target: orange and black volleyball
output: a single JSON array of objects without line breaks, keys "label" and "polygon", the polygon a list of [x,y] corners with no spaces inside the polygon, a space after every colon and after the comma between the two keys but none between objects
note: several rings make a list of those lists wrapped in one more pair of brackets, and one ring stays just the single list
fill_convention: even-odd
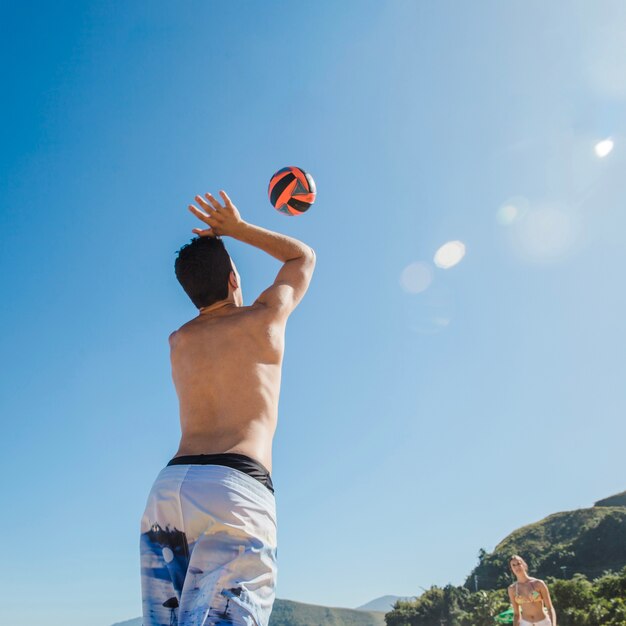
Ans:
[{"label": "orange and black volleyball", "polygon": [[316,185],[311,175],[298,167],[290,166],[277,171],[271,178],[268,189],[268,193],[271,204],[280,212],[289,215],[300,215],[308,210],[315,200],[316,194]]}]

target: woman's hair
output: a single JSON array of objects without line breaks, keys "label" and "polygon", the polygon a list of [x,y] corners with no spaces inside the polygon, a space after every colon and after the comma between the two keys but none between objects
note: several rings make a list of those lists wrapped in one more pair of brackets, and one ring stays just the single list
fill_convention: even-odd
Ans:
[{"label": "woman's hair", "polygon": [[524,559],[520,556],[516,554],[513,554],[509,559],[509,567],[512,573],[511,561],[515,559],[521,561],[527,572],[528,568],[528,565]]},{"label": "woman's hair", "polygon": [[221,239],[210,237],[195,237],[191,242],[180,249],[175,262],[175,274],[182,287],[198,309],[209,306],[228,297],[228,282],[232,267],[231,259]]}]

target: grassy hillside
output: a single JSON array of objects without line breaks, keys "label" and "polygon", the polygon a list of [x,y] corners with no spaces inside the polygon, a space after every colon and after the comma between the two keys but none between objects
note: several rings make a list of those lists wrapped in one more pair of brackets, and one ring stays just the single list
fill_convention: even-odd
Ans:
[{"label": "grassy hillside", "polygon": [[607,570],[620,571],[626,564],[626,506],[606,506],[606,502],[619,501],[620,495],[598,502],[595,507],[553,514],[536,523],[525,526],[515,531],[498,544],[492,553],[480,552],[479,564],[472,572],[465,583],[467,588],[493,589],[505,586],[512,580],[508,570],[508,560],[512,554],[520,554],[528,563],[531,574],[540,578],[550,577],[570,579],[575,573],[581,573],[593,580]]},{"label": "grassy hillside", "polygon": [[[393,610],[386,615],[387,626],[438,626],[442,624],[449,626],[494,626],[494,617],[508,608],[510,604],[506,589],[472,592],[466,588],[449,585],[443,588],[433,586],[419,597],[407,602],[399,601]],[[626,626],[626,567],[620,572],[607,574],[592,581],[579,574],[568,580],[547,579],[553,602],[557,612],[559,626]]]},{"label": "grassy hillside", "polygon": [[332,608],[295,602],[287,600],[276,600],[268,626],[385,626],[384,613],[338,608]]},{"label": "grassy hillside", "polygon": [[493,626],[495,616],[510,606],[506,588],[513,578],[507,565],[511,555],[517,553],[523,556],[529,564],[531,575],[547,579],[560,626],[626,626],[626,492],[599,501],[591,508],[553,514],[536,523],[525,526],[515,531],[498,544],[492,553],[480,551],[479,564],[470,575],[463,587],[432,587],[414,600],[397,602],[393,610],[386,614],[386,626],[433,626],[444,623],[448,626]]}]

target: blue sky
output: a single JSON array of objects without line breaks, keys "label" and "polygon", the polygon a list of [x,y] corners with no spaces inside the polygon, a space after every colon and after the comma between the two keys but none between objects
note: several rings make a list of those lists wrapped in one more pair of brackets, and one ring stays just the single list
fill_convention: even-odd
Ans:
[{"label": "blue sky", "polygon": [[[3,516],[2,623],[25,626],[44,618],[48,626],[103,626],[139,615],[138,524],[152,480],[178,446],[177,404],[169,373],[167,335],[196,313],[173,277],[174,256],[196,225],[185,207],[197,193],[226,189],[247,220],[303,239],[317,251],[318,265],[309,294],[290,321],[274,465],[279,521],[279,598],[352,608],[383,594],[414,595],[432,584],[462,583],[481,547],[490,550],[511,530],[557,511],[582,507],[625,488],[624,283],[626,80],[626,10],[620,2],[346,1],[340,3],[226,2],[25,2],[3,9],[0,168],[2,376],[0,387]],[[290,219],[271,209],[265,191],[272,172],[286,165],[301,165],[316,178],[319,199],[307,215]],[[248,304],[272,281],[279,264],[259,251],[231,241]],[[466,255],[457,266],[443,270],[432,263],[437,248],[454,239],[465,243]],[[415,262],[432,280],[420,293],[407,292],[402,272]],[[610,136],[614,150],[600,159],[593,147]]]}]

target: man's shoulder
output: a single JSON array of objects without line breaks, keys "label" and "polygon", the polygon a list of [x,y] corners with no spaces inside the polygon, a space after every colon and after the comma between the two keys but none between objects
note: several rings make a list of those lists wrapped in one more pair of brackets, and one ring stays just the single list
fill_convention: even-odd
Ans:
[{"label": "man's shoulder", "polygon": [[275,312],[262,304],[256,302],[249,306],[242,307],[231,317],[233,324],[238,325],[246,332],[252,332],[255,334],[264,334],[264,330],[272,329],[272,334],[282,329],[284,331],[286,324],[286,320],[275,314]]},{"label": "man's shoulder", "polygon": [[190,320],[169,335],[169,342],[172,344],[186,337],[193,336],[197,334],[206,332],[210,327],[221,326],[225,324],[229,326],[264,326],[285,325],[283,321],[264,305],[255,302],[253,305],[239,307],[226,315],[218,317],[203,319],[196,317]]},{"label": "man's shoulder", "polygon": [[193,318],[182,325],[177,329],[170,333],[169,337],[169,341],[170,345],[172,345],[184,337],[195,333],[197,329],[197,323],[198,317]]},{"label": "man's shoulder", "polygon": [[249,318],[254,321],[267,325],[273,325],[285,326],[288,318],[280,311],[258,300],[251,305],[243,308],[247,309]]}]

